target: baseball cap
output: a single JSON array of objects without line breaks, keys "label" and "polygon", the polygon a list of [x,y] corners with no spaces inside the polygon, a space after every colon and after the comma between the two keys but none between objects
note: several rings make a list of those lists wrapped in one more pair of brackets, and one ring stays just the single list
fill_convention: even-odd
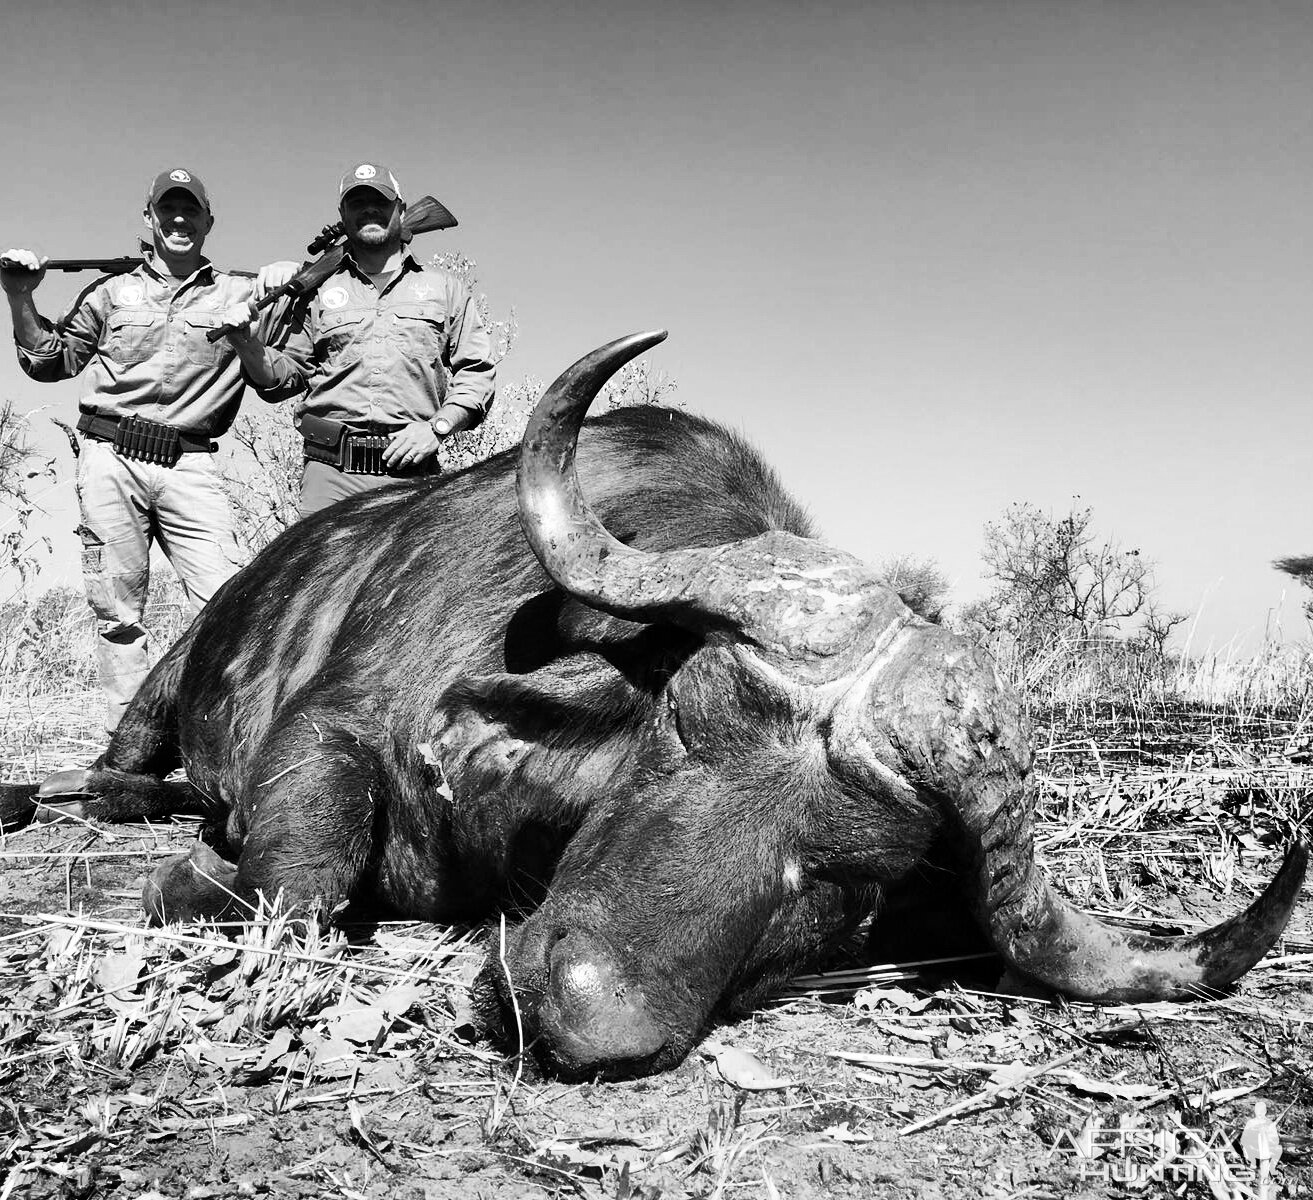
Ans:
[{"label": "baseball cap", "polygon": [[401,199],[401,191],[399,183],[390,170],[380,164],[365,162],[347,171],[342,177],[339,190],[339,199],[349,191],[357,187],[368,187],[390,200]]},{"label": "baseball cap", "polygon": [[180,189],[192,195],[200,205],[208,211],[210,207],[208,196],[204,185],[200,179],[192,173],[182,168],[175,168],[160,173],[153,180],[147,196],[147,203],[153,205],[167,192],[174,189]]}]

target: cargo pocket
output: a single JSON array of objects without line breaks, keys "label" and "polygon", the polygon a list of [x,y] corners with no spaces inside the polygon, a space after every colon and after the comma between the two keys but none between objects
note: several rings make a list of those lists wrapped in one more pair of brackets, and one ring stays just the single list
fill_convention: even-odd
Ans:
[{"label": "cargo pocket", "polygon": [[107,322],[107,335],[103,348],[104,353],[115,362],[126,365],[142,362],[151,357],[155,350],[162,333],[160,315],[151,311],[135,310],[118,310],[111,313]]},{"label": "cargo pocket", "polygon": [[86,597],[89,605],[98,620],[102,622],[113,622],[118,620],[118,608],[112,581],[106,571],[104,543],[95,532],[83,524],[78,527],[77,532],[82,542],[81,567]]}]

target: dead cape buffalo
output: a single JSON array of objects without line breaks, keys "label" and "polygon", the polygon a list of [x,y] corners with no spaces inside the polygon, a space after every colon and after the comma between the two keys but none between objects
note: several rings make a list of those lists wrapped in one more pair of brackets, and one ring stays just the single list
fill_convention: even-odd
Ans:
[{"label": "dead cape buffalo", "polygon": [[[421,480],[340,504],[292,527],[226,586],[152,672],[98,764],[46,780],[40,795],[90,817],[116,819],[188,809],[210,815],[218,853],[203,846],[159,869],[145,891],[153,919],[235,916],[258,891],[347,913],[371,906],[445,923],[512,913],[505,971],[491,958],[482,991],[493,1017],[514,1001],[543,1064],[566,1076],[616,1076],[660,1070],[681,1061],[716,1012],[753,1005],[782,977],[813,964],[933,852],[938,867],[921,875],[961,892],[978,927],[1012,968],[1068,996],[1114,1001],[1191,997],[1227,987],[1264,954],[1283,929],[1302,882],[1306,853],[1297,841],[1269,890],[1244,913],[1192,938],[1153,938],[1110,927],[1062,902],[1035,867],[1026,722],[985,653],[912,613],[868,566],[814,538],[808,519],[752,450],[726,429],[685,413],[652,408],[617,410],[581,428],[585,411],[609,375],[665,334],[622,338],[577,362],[544,394],[522,443],[517,490],[508,453],[442,480]],[[33,788],[10,786],[5,801],[11,821],[31,812]],[[163,781],[179,765],[187,782]]]}]

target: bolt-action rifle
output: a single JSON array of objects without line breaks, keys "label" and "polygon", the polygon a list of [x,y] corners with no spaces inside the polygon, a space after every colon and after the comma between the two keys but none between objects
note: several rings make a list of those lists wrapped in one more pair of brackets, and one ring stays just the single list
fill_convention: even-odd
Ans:
[{"label": "bolt-action rifle", "polygon": [[[68,272],[81,272],[92,271],[106,275],[116,275],[130,272],[141,266],[144,260],[143,254],[113,258],[58,259],[47,260],[43,265],[44,269]],[[21,265],[0,255],[0,266],[11,268]],[[251,278],[255,278],[255,272],[237,271],[229,271],[225,273]],[[143,251],[149,249],[149,244],[140,242]]]},{"label": "bolt-action rifle", "polygon": [[[339,270],[346,253],[345,241],[333,244],[317,259],[304,263],[300,269],[286,284],[265,294],[255,306],[258,312],[284,296],[298,297],[312,293],[325,281]],[[408,204],[402,219],[402,237],[407,243],[415,234],[450,228],[457,224],[456,219],[446,207],[432,197],[424,196]],[[311,251],[324,243],[327,236],[340,237],[344,231],[339,223],[335,226],[326,226],[321,234],[310,245]],[[221,326],[207,332],[206,339],[214,343],[231,332],[232,326]]]},{"label": "bolt-action rifle", "polygon": [[143,259],[139,257],[126,256],[112,259],[58,259],[48,260],[44,265],[47,270],[71,272],[94,271],[101,274],[112,275],[130,272],[142,264]]}]

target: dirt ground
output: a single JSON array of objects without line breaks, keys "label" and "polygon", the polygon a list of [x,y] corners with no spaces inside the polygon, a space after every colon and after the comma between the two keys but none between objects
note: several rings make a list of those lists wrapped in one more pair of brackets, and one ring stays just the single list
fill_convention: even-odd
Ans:
[{"label": "dirt ground", "polygon": [[[562,1085],[461,1036],[462,993],[481,953],[471,939],[420,925],[386,927],[359,947],[322,932],[301,940],[276,917],[237,944],[207,930],[142,931],[138,896],[144,873],[157,858],[184,848],[195,828],[37,826],[3,837],[0,852],[0,1197],[292,1196],[437,1200],[459,1197],[1020,1197],[1250,1194],[1242,1132],[1261,1099],[1280,1130],[1272,1196],[1313,1196],[1313,907],[1307,888],[1284,945],[1229,997],[1208,1002],[1104,1009],[992,992],[995,969],[974,965],[983,988],[878,970],[805,981],[751,1018],[712,1030],[700,1053],[660,1077],[615,1084]],[[1306,819],[1312,769],[1307,738],[1292,724],[1218,728],[1213,717],[1112,738],[1069,714],[1040,732],[1045,812],[1040,848],[1052,876],[1083,907],[1147,924],[1210,922],[1241,908],[1274,871],[1288,821]]]}]

